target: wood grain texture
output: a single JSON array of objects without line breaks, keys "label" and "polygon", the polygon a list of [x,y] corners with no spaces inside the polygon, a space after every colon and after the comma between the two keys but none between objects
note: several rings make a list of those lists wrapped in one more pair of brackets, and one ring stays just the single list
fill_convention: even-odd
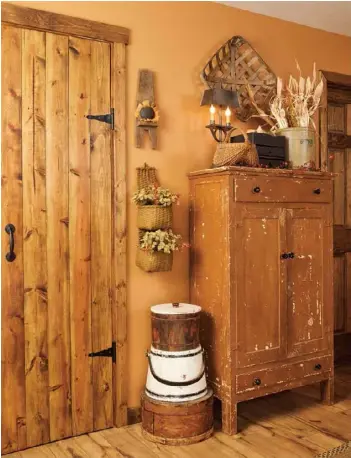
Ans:
[{"label": "wood grain texture", "polygon": [[[142,424],[143,430],[152,435],[154,441],[166,444],[168,439],[173,439],[172,445],[183,444],[182,439],[188,439],[188,443],[198,442],[199,436],[208,432],[213,428],[213,393],[210,389],[207,394],[201,398],[194,401],[183,403],[166,403],[156,401],[150,398],[145,394],[142,395]],[[152,415],[151,422],[149,413]]]},{"label": "wood grain texture", "polygon": [[[2,207],[1,211],[2,225],[1,231],[2,245],[1,271],[2,291],[1,299],[2,303],[2,403],[2,452],[7,453],[26,447],[26,431],[25,381],[24,334],[23,281],[23,216],[20,210],[23,204],[22,189],[22,149],[21,100],[22,95],[21,78],[21,59],[22,37],[21,30],[7,26],[2,26],[2,154],[1,158],[2,176]],[[9,223],[15,225],[15,246],[16,260],[10,263],[5,260],[5,255],[9,250],[9,236],[4,230],[4,226]]]},{"label": "wood grain texture", "polygon": [[[351,222],[351,116],[351,81],[350,76],[326,72],[322,72],[325,88],[323,96],[323,102],[322,113],[326,112],[325,106],[328,111],[328,120],[326,115],[321,119],[320,128],[323,141],[322,150],[328,157],[329,169],[336,173],[334,180],[334,246],[335,264],[335,299],[339,302],[334,305],[336,316],[335,327],[338,333],[345,332],[349,329],[348,319],[351,302],[347,285],[346,268],[341,266],[346,258],[347,253],[351,252],[350,232]],[[336,358],[342,357],[345,352],[337,345]],[[344,254],[344,258],[339,257]]]},{"label": "wood grain texture", "polygon": [[[346,150],[346,166],[345,175],[346,184],[345,191],[346,195],[345,210],[345,224],[349,230],[351,227],[351,148],[350,148]],[[350,124],[351,126],[351,122],[350,120]],[[351,238],[350,241],[351,243]]]},{"label": "wood grain texture", "polygon": [[343,150],[334,150],[329,152],[333,155],[333,159],[331,163],[331,171],[337,174],[333,181],[334,181],[334,225],[343,225],[345,221],[345,154]]},{"label": "wood grain texture", "polygon": [[328,349],[328,335],[325,331],[324,311],[327,307],[328,299],[326,295],[327,289],[324,285],[328,285],[329,280],[328,271],[325,267],[329,254],[330,247],[323,242],[328,239],[325,229],[327,217],[323,208],[306,209],[288,209],[287,234],[287,245],[294,256],[293,262],[287,264],[289,281],[287,286],[288,290],[288,348],[289,356],[306,355]]},{"label": "wood grain texture", "polygon": [[334,330],[337,332],[343,332],[345,329],[345,254],[340,256],[334,257]]},{"label": "wood grain texture", "polygon": [[21,457],[17,454],[9,455],[9,458],[72,458],[72,456],[102,458],[200,458],[272,458],[276,457],[293,458],[313,458],[351,439],[349,420],[351,413],[351,392],[349,388],[351,383],[350,365],[337,368],[335,386],[335,406],[327,406],[318,402],[320,395],[318,386],[314,385],[239,404],[239,423],[241,432],[236,437],[231,437],[221,432],[217,423],[214,435],[206,441],[196,444],[184,446],[165,446],[151,442],[142,435],[141,425],[118,429],[114,428],[21,452]]},{"label": "wood grain texture", "polygon": [[93,430],[93,394],[91,373],[92,369],[92,361],[87,354],[92,351],[91,332],[91,235],[90,220],[91,216],[90,193],[90,147],[89,122],[85,117],[90,111],[91,96],[90,91],[91,55],[91,41],[75,38],[69,38],[69,190],[69,237],[70,259],[70,309],[71,331],[71,365],[72,397],[72,433],[76,435]]},{"label": "wood grain texture", "polygon": [[[292,174],[266,171],[258,176],[255,170],[233,168],[202,171],[190,174],[191,290],[190,301],[203,307],[201,341],[208,355],[208,380],[217,397],[222,401],[222,415],[223,431],[232,434],[236,433],[237,404],[246,400],[304,385],[333,379],[332,359],[333,355],[332,336],[333,329],[332,264],[332,213],[331,176],[323,173],[301,174],[299,180]],[[321,201],[313,191],[312,184],[316,188],[328,190]],[[300,198],[293,201],[284,199],[299,187],[295,194]],[[251,192],[257,182],[261,192]],[[224,285],[231,285],[228,294],[224,294]],[[332,382],[328,390],[331,398]],[[217,244],[211,242],[215,237]],[[316,239],[313,245],[310,239]]]},{"label": "wood grain texture", "polygon": [[45,33],[23,29],[22,36],[22,119],[23,126],[22,141],[23,167],[23,233],[24,273],[24,302],[26,393],[27,446],[32,446],[44,443],[49,441],[49,417],[48,340],[47,279],[47,264],[46,241],[47,234],[46,217],[46,139],[45,130],[46,116],[45,93],[46,82],[45,39]]},{"label": "wood grain texture", "polygon": [[71,412],[70,348],[69,247],[69,222],[68,169],[69,165],[68,144],[68,37],[46,33],[46,147],[48,152],[46,164],[47,188],[46,192],[47,212],[47,255],[48,277],[48,313],[49,317],[48,336],[49,374],[50,426],[50,440],[54,441],[72,435]]},{"label": "wood grain texture", "polygon": [[351,279],[351,252],[347,253],[346,253],[345,257],[346,265],[346,332],[347,332],[351,333]]},{"label": "wood grain texture", "polygon": [[[111,180],[111,130],[110,125],[92,120],[90,124],[91,200],[91,257],[92,343],[92,348],[95,352],[111,347],[112,342],[111,309],[111,253],[112,249]],[[108,113],[110,109],[110,44],[91,41],[91,106],[90,110],[92,114]],[[104,429],[113,425],[112,374],[111,358],[94,358],[92,362],[93,366],[92,376],[93,380],[94,402],[93,406],[94,418],[94,430]]]},{"label": "wood grain texture", "polygon": [[113,290],[112,327],[113,339],[117,344],[117,361],[113,369],[114,417],[114,425],[119,426],[127,425],[127,392],[128,386],[127,363],[127,312],[126,308],[127,298],[127,260],[126,256],[127,244],[127,224],[126,203],[127,199],[126,188],[127,158],[126,133],[126,47],[122,44],[113,44],[111,59],[111,103],[115,110],[115,116],[116,124],[112,139],[113,151],[113,203],[112,207],[113,217],[113,240],[114,240],[112,261],[113,265]]},{"label": "wood grain texture", "polygon": [[351,76],[334,72],[326,71],[321,71],[321,72],[324,76],[328,82],[336,85],[347,86],[351,86]]},{"label": "wood grain texture", "polygon": [[329,103],[328,106],[328,133],[330,132],[343,133],[345,132],[345,109],[343,104],[339,105]]},{"label": "wood grain texture", "polygon": [[19,7],[11,3],[2,2],[1,8],[2,22],[11,24],[26,28],[34,29],[67,35],[106,41],[127,44],[129,40],[129,30],[123,27],[92,21],[82,19],[74,17],[29,8]]},{"label": "wood grain texture", "polygon": [[[237,367],[245,367],[283,359],[286,351],[286,333],[280,331],[286,327],[287,307],[287,298],[285,290],[287,267],[287,263],[280,259],[280,254],[287,251],[286,210],[278,208],[263,208],[258,204],[253,204],[249,206],[238,204],[235,211],[238,215],[236,236],[239,243],[235,246],[233,254],[236,264],[236,273],[238,277],[237,301],[245,306],[237,309],[237,319],[240,324],[237,331]],[[260,247],[260,255],[258,256],[258,247]],[[266,323],[262,329],[262,321]]]},{"label": "wood grain texture", "polygon": [[328,151],[328,98],[327,79],[320,70],[319,74],[320,78],[323,82],[323,91],[320,102],[319,115],[319,120],[320,142],[319,141],[320,148],[320,164],[321,170],[325,171],[329,170]]}]

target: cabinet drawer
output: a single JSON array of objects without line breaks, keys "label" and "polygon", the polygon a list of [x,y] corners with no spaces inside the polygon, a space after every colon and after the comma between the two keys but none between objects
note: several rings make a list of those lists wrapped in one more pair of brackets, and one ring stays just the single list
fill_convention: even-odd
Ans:
[{"label": "cabinet drawer", "polygon": [[251,176],[246,178],[234,178],[234,200],[240,202],[320,202],[327,203],[332,201],[332,183],[328,180],[306,179],[292,178],[288,180],[284,178],[274,177]]},{"label": "cabinet drawer", "polygon": [[272,387],[300,379],[304,379],[308,377],[312,377],[330,371],[333,363],[331,356],[324,356],[319,358],[315,358],[301,362],[292,364],[283,364],[282,366],[274,368],[273,369],[253,371],[249,373],[236,376],[236,394],[244,393],[256,390],[261,390],[268,387]]}]

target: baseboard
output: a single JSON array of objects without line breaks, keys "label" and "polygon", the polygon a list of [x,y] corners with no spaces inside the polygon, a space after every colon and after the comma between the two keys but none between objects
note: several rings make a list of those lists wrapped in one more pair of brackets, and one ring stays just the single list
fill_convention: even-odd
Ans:
[{"label": "baseboard", "polygon": [[128,425],[131,425],[142,422],[141,421],[141,407],[132,408],[128,407],[127,410],[127,421]]}]

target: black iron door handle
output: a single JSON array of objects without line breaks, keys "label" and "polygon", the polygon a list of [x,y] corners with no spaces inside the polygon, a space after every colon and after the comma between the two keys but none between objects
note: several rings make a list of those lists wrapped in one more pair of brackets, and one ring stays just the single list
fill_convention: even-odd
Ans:
[{"label": "black iron door handle", "polygon": [[12,262],[16,259],[16,255],[14,252],[14,247],[15,243],[14,240],[14,236],[15,228],[13,224],[7,224],[5,227],[5,231],[8,235],[9,233],[9,250],[11,250],[7,253],[6,254],[6,259],[8,262]]}]

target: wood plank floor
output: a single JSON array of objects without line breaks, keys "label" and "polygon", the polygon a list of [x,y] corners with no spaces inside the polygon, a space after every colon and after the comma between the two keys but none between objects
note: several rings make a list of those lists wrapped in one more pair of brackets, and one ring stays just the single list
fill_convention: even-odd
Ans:
[{"label": "wood plank floor", "polygon": [[351,440],[351,364],[336,369],[336,403],[332,406],[325,406],[319,403],[319,386],[310,386],[239,404],[239,420],[240,434],[230,437],[225,435],[218,429],[211,439],[201,443],[183,447],[161,446],[147,441],[142,437],[140,425],[135,425],[119,429],[114,428],[77,437],[7,455],[7,458],[157,458],[293,458],[309,458]]}]

